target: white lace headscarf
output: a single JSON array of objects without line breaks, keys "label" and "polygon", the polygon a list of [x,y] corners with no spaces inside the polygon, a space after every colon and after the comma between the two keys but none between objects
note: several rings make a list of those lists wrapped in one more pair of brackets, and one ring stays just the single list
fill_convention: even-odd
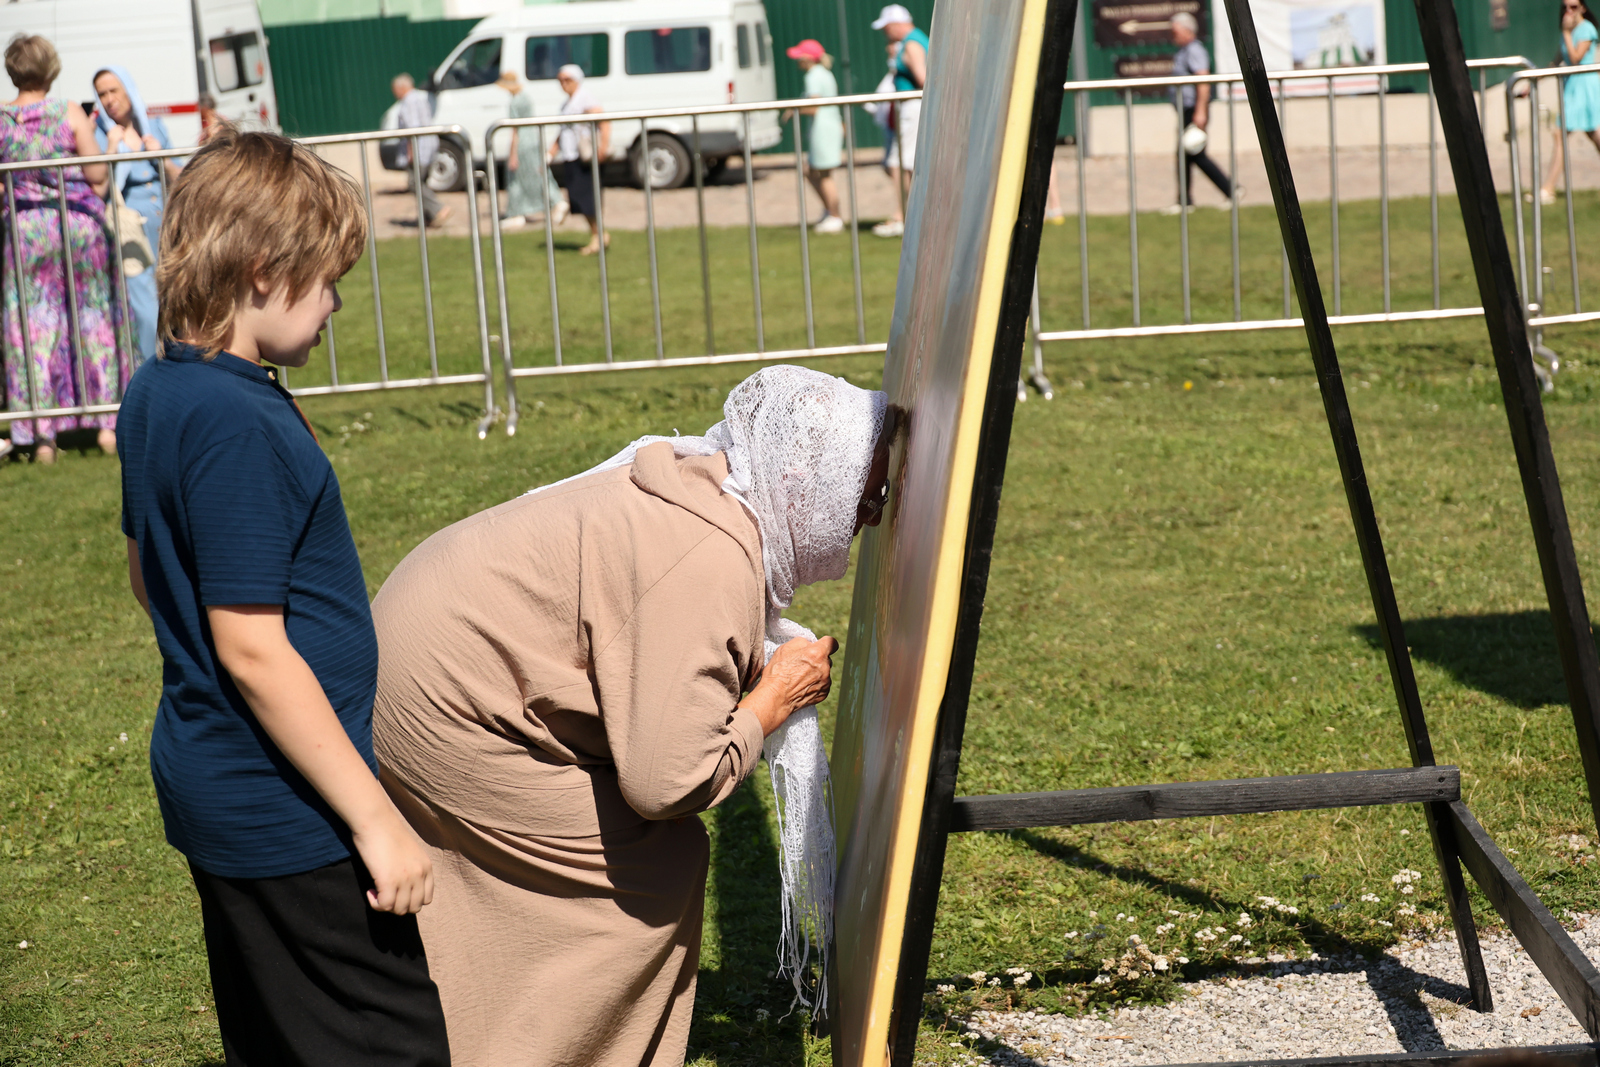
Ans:
[{"label": "white lace headscarf", "polygon": [[[574,478],[629,465],[641,447],[668,440],[679,457],[726,453],[730,472],[722,487],[747,507],[759,527],[767,589],[765,657],[796,636],[814,640],[814,633],[782,616],[798,586],[845,576],[857,513],[888,406],[885,393],[860,389],[842,379],[805,368],[781,364],[758,371],[732,390],[724,405],[724,418],[701,437],[642,437],[611,458]],[[779,824],[783,922],[779,951],[779,974],[792,980],[799,1002],[820,1008],[825,1004],[826,956],[832,937],[832,901],[836,860],[829,773],[815,706],[797,711],[767,739],[764,748],[770,767]],[[807,985],[811,952],[817,952],[819,978],[814,990]]]}]

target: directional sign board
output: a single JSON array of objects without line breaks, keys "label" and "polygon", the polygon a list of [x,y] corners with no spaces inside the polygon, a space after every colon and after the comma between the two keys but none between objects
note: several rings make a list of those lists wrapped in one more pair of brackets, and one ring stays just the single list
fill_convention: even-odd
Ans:
[{"label": "directional sign board", "polygon": [[1093,7],[1093,28],[1095,44],[1103,48],[1121,48],[1171,43],[1170,19],[1176,14],[1187,13],[1198,19],[1202,40],[1208,34],[1206,0],[1095,0]]}]

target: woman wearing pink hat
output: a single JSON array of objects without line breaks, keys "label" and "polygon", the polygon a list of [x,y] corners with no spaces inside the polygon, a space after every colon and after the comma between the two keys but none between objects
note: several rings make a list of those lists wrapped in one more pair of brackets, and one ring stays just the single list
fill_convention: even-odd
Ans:
[{"label": "woman wearing pink hat", "polygon": [[[825,213],[813,228],[819,234],[839,233],[845,228],[839,212],[839,197],[832,171],[842,163],[843,139],[842,117],[838,105],[800,108],[800,113],[812,117],[806,152],[806,177],[823,203]],[[804,96],[808,98],[827,98],[839,95],[836,81],[831,72],[832,58],[816,39],[805,39],[786,51],[787,56],[796,61],[804,76]],[[785,123],[791,119],[792,111],[782,116]]]}]

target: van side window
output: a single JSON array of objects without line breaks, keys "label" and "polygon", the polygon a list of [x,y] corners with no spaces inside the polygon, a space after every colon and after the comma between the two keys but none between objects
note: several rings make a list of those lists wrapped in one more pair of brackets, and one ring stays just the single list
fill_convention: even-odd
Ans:
[{"label": "van side window", "polygon": [[769,64],[770,50],[770,38],[765,22],[757,22],[755,26],[755,30],[758,64],[764,67]]},{"label": "van side window", "polygon": [[209,45],[216,91],[225,92],[260,84],[264,79],[263,53],[257,32],[252,31],[211,39]]},{"label": "van side window", "polygon": [[742,69],[751,67],[751,54],[749,34],[749,25],[740,23],[736,27],[736,45],[738,66]]},{"label": "van side window", "polygon": [[457,56],[448,69],[439,86],[440,90],[461,89],[490,84],[500,77],[502,41],[499,37],[470,42]]},{"label": "van side window", "polygon": [[705,71],[711,69],[711,33],[708,27],[681,27],[628,31],[625,36],[625,69],[629,75],[643,75]]},{"label": "van side window", "polygon": [[531,81],[555,79],[560,67],[570,63],[578,65],[585,73],[586,77],[602,77],[609,73],[609,36],[604,33],[533,37],[527,38],[525,53],[525,77]]}]

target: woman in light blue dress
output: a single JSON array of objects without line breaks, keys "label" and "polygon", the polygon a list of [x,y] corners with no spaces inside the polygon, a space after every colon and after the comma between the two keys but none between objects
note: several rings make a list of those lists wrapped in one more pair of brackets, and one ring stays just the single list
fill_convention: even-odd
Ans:
[{"label": "woman in light blue dress", "polygon": [[[162,150],[173,146],[162,119],[148,115],[142,96],[126,68],[112,64],[97,70],[92,83],[100,105],[95,113],[96,137],[103,153]],[[175,181],[181,167],[174,160],[125,162],[114,166],[113,185],[121,192],[126,206],[143,217],[145,234],[153,253],[159,253],[159,233],[165,204],[159,164],[165,167],[167,182]],[[136,274],[129,270],[126,279],[127,300],[134,327],[134,366],[160,352],[157,334],[158,306],[154,262]]]},{"label": "woman in light blue dress", "polygon": [[[806,178],[822,202],[825,211],[813,230],[820,234],[839,233],[844,229],[837,186],[831,172],[842,164],[844,132],[840,109],[836,104],[799,109],[800,113],[812,118],[806,146]],[[831,72],[832,59],[816,39],[807,39],[786,50],[788,57],[795,60],[804,76],[804,95],[808,98],[826,98],[839,96],[836,80]],[[785,112],[780,121],[786,124],[792,119],[793,112]]]},{"label": "woman in light blue dress", "polygon": [[[1540,194],[1543,203],[1554,203],[1556,180],[1563,170],[1563,157],[1567,135],[1573,132],[1584,132],[1600,150],[1600,73],[1590,72],[1566,76],[1562,95],[1563,129],[1553,140],[1551,160]],[[1584,0],[1563,0],[1560,21],[1562,65],[1573,66],[1600,63],[1600,52],[1596,43],[1600,38],[1600,26]]]},{"label": "woman in light blue dress", "polygon": [[[567,216],[567,204],[561,197],[559,187],[547,168],[544,154],[540,149],[540,137],[538,128],[512,128],[507,164],[507,207],[501,223],[503,229],[513,229],[527,224],[542,223],[546,210],[552,211],[551,224],[558,227]],[[530,94],[525,91],[520,78],[513,70],[502,73],[496,84],[510,94],[508,116],[513,119],[534,118],[535,112]],[[550,129],[545,136],[547,142],[555,131]]]}]

